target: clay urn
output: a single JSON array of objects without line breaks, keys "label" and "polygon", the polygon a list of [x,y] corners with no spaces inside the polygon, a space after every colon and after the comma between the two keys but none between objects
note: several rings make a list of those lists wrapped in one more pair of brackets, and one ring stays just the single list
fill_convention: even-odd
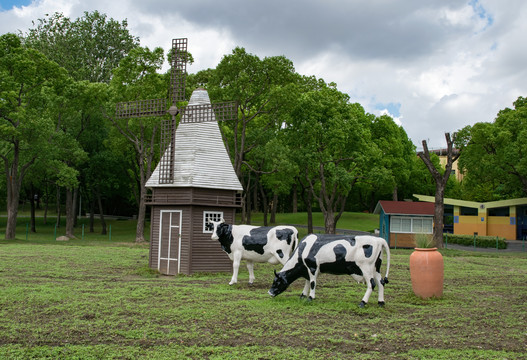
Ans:
[{"label": "clay urn", "polygon": [[443,293],[444,267],[443,258],[440,252],[435,248],[415,248],[415,250],[410,256],[410,271],[412,286],[415,295],[423,299],[428,299],[433,297],[440,298]]}]

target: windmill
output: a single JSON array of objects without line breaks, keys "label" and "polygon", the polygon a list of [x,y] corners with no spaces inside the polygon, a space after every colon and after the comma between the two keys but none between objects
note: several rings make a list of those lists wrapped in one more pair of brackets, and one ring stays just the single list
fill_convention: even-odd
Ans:
[{"label": "windmill", "polygon": [[[227,222],[234,223],[236,208],[240,207],[240,195],[243,189],[235,173],[230,159],[223,142],[217,121],[236,119],[237,113],[237,102],[227,102],[211,104],[207,91],[203,89],[195,89],[187,106],[178,107],[177,102],[186,100],[185,95],[187,51],[187,39],[173,39],[172,45],[170,89],[168,99],[154,99],[117,103],[116,110],[116,118],[149,117],[164,116],[161,129],[161,159],[145,186],[153,191],[147,201],[151,208],[149,267],[167,275],[174,275],[182,273],[230,271],[232,263],[216,241],[212,241],[210,231],[206,229],[206,223],[224,218]],[[178,114],[180,118],[176,129]]]},{"label": "windmill", "polygon": [[237,102],[226,102],[211,104],[190,105],[186,107],[178,108],[177,102],[185,101],[187,50],[187,38],[172,39],[171,62],[171,71],[169,93],[169,99],[152,99],[116,103],[116,118],[149,117],[170,115],[171,118],[162,120],[160,145],[161,155],[161,162],[159,179],[160,183],[169,184],[173,181],[176,121],[177,114],[181,114],[180,123],[195,122],[221,121],[234,119],[237,113]]}]

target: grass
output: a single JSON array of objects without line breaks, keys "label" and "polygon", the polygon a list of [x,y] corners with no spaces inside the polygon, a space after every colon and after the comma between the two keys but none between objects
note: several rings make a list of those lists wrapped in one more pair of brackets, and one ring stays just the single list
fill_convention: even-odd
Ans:
[{"label": "grass", "polygon": [[[357,212],[345,212],[341,217],[337,223],[337,229],[349,229],[361,231],[372,232],[379,227],[379,215]],[[297,213],[277,213],[276,218],[277,224],[307,225],[307,213],[303,212],[299,212]],[[324,226],[324,218],[322,213],[318,212],[313,214],[313,225],[323,229],[313,231],[317,232],[323,232]],[[263,225],[263,213],[253,213],[251,217],[253,225]],[[306,228],[299,227],[299,236],[302,237],[308,234]],[[270,216],[268,218],[269,221]]]},{"label": "grass", "polygon": [[376,290],[365,310],[357,307],[366,287],[343,276],[321,275],[317,288],[317,298],[311,303],[298,298],[304,284],[299,280],[280,296],[272,298],[267,294],[276,265],[262,264],[255,265],[256,282],[249,287],[247,270],[241,268],[238,285],[229,286],[230,273],[166,277],[147,267],[148,244],[134,244],[135,222],[114,222],[118,239],[98,238],[57,242],[47,237],[0,241],[0,359],[50,358],[88,359],[363,359],[527,359],[527,283],[527,253],[484,253],[442,249],[445,265],[444,296],[440,299],[422,300],[413,295],[409,274],[409,257],[412,250],[392,250],[390,281],[386,288],[386,307],[376,306]]},{"label": "grass", "polygon": [[[69,244],[82,245],[93,245],[101,242],[108,241],[115,243],[134,241],[137,222],[133,220],[106,219],[107,232],[106,236],[101,234],[102,228],[98,219],[95,220],[94,233],[89,233],[89,219],[85,217],[80,217],[75,232],[76,239],[68,241]],[[21,241],[29,241],[39,243],[56,243],[55,238],[65,234],[65,217],[62,217],[60,226],[56,227],[56,216],[48,216],[46,224],[42,216],[36,217],[36,232],[31,232],[29,228],[30,220],[29,215],[24,214],[17,218],[16,240]],[[6,216],[0,216],[0,229],[1,237],[4,238],[6,223]],[[149,228],[150,224],[148,220],[145,224],[145,230],[144,235],[146,240],[149,240]]]}]

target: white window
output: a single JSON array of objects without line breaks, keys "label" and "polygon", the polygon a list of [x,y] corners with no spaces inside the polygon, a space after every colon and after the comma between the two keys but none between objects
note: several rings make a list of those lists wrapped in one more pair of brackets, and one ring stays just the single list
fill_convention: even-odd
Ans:
[{"label": "white window", "polygon": [[390,220],[390,232],[401,232],[401,217],[392,216]]},{"label": "white window", "polygon": [[390,232],[397,233],[429,233],[429,234],[433,232],[433,222],[431,217],[412,217],[392,216],[390,219]]},{"label": "white window", "polygon": [[218,212],[204,211],[203,222],[203,232],[206,233],[212,233],[212,230],[207,230],[206,225],[208,223],[214,221],[214,222],[218,222],[222,220],[223,218],[223,212]]}]

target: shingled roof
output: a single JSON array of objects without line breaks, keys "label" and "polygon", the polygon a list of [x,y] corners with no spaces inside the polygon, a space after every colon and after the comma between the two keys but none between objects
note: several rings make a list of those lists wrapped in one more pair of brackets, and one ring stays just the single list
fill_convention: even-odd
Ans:
[{"label": "shingled roof", "polygon": [[381,207],[385,214],[396,215],[409,215],[434,216],[434,203],[422,202],[398,201],[392,201],[380,200],[377,205],[374,212],[376,214],[380,213]]},{"label": "shingled roof", "polygon": [[[242,191],[243,189],[235,173],[230,159],[223,142],[217,121],[209,121],[197,123],[180,123],[176,132],[175,149],[174,182],[167,184],[159,184],[159,178],[160,166],[158,165],[147,182],[145,187],[192,187]],[[192,95],[188,105],[211,104],[207,91],[203,89],[196,89]]]}]

